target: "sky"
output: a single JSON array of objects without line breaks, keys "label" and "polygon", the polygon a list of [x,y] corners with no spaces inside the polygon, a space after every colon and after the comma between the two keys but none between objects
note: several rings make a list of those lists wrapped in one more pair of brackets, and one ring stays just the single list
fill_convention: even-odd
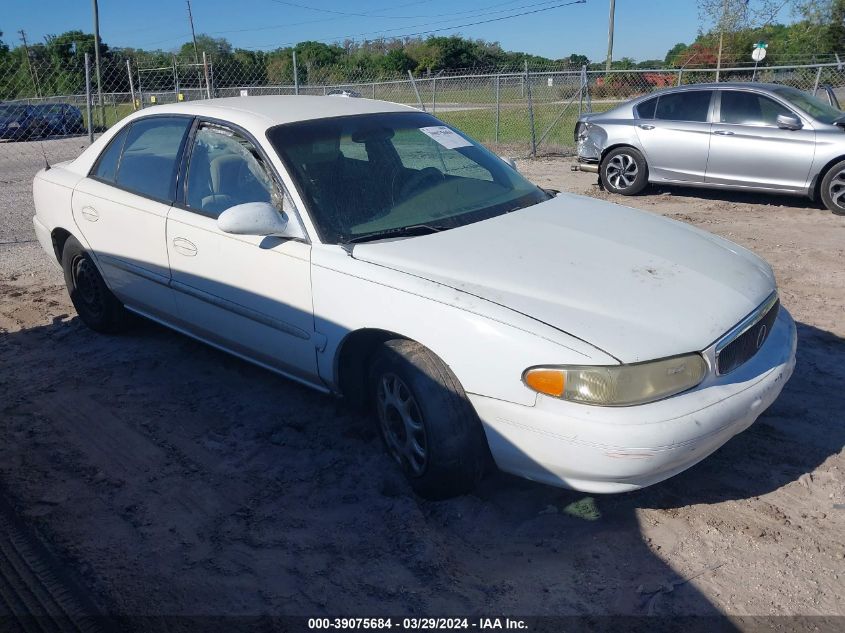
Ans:
[{"label": "sky", "polygon": [[[606,54],[609,0],[588,0],[583,4],[560,6],[569,0],[364,0],[191,0],[196,32],[226,38],[236,47],[267,50],[310,39],[331,43],[352,35],[352,39],[398,36],[436,30],[435,36],[455,34],[499,42],[505,50],[523,51],[552,58],[564,58],[573,53],[585,54],[592,60],[603,60]],[[616,0],[614,58],[662,59],[675,43],[693,41],[700,26],[695,0]],[[186,0],[99,0],[101,40],[110,46],[173,50],[190,38]],[[29,43],[43,41],[44,36],[75,29],[92,32],[92,2],[85,0],[4,0],[4,10],[0,14],[0,30],[7,45],[20,45],[18,30],[25,29]],[[537,12],[512,18],[506,17],[531,11]],[[495,19],[485,24],[470,24]],[[788,21],[788,13],[781,18]]]}]

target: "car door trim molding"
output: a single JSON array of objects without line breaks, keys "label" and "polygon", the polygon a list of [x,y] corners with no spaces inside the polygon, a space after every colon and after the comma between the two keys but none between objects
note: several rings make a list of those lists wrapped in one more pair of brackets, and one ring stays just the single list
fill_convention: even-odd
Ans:
[{"label": "car door trim molding", "polygon": [[171,279],[169,285],[174,290],[256,322],[303,340],[308,340],[312,338],[310,333],[290,324],[260,312],[251,309],[215,295],[198,289],[187,284]]},{"label": "car door trim molding", "polygon": [[168,277],[156,273],[147,269],[125,261],[110,255],[98,254],[97,256],[100,261],[115,268],[125,271],[150,281],[164,286],[168,286],[170,281]]},{"label": "car door trim molding", "polygon": [[[111,256],[100,254],[98,258],[103,263],[182,293],[261,324],[303,340],[310,340],[312,337],[310,333],[288,323],[209,293],[205,292],[183,283],[145,269]],[[316,345],[325,347],[325,342],[318,340]]]}]

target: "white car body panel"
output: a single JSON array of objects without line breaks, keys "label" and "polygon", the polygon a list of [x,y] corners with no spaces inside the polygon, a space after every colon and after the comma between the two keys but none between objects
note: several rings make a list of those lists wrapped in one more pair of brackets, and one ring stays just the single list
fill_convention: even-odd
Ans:
[{"label": "white car body panel", "polygon": [[[782,309],[776,328],[759,353],[734,373],[719,378],[713,370],[713,343],[769,297],[776,285],[770,267],[747,250],[697,229],[643,212],[567,194],[520,211],[436,234],[340,247],[322,243],[295,184],[266,138],[268,127],[289,121],[362,113],[406,111],[409,107],[370,100],[310,97],[256,97],[185,103],[146,109],[124,120],[168,112],[208,117],[238,125],[262,146],[291,198],[308,239],[295,240],[223,234],[212,219],[86,178],[100,152],[122,125],[114,126],[74,161],[39,172],[34,182],[36,236],[54,262],[53,240],[59,231],[73,234],[93,255],[110,288],[132,309],[212,345],[324,391],[339,392],[338,357],[351,333],[379,329],[420,342],[441,358],[457,376],[483,424],[494,459],[501,469],[543,482],[595,492],[616,492],[652,484],[692,465],[750,424],[775,399],[794,366],[795,329],[789,314]],[[699,351],[712,369],[697,388],[664,400],[631,407],[595,407],[539,396],[520,380],[526,367],[552,364],[611,365]]]},{"label": "white car body panel", "polygon": [[[692,234],[686,225],[648,213],[584,197],[564,194],[538,205],[482,222],[411,240],[359,245],[354,250],[356,258],[426,278],[510,308],[603,349],[621,362],[632,363],[704,349],[766,299],[775,284],[771,270],[763,261],[735,245],[705,233]],[[554,358],[545,363],[561,364]]]},{"label": "white car body panel", "polygon": [[178,313],[184,327],[192,327],[204,338],[240,352],[309,382],[317,380],[311,288],[310,245],[292,240],[226,234],[218,229],[215,220],[174,206],[167,223],[167,246]]},{"label": "white car body panel", "polygon": [[115,295],[124,302],[135,304],[149,314],[172,319],[176,314],[174,294],[168,284],[171,276],[165,237],[166,222],[170,206],[86,177],[78,183],[73,194],[72,206],[74,222],[84,235],[95,254],[102,274]]}]

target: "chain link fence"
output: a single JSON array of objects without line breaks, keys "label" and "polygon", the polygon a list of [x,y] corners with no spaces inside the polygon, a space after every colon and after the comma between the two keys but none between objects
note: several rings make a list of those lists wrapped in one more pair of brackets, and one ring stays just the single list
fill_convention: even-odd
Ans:
[{"label": "chain link fence", "polygon": [[409,73],[375,76],[355,69],[291,63],[290,59],[272,59],[261,65],[234,58],[214,60],[205,57],[190,59],[150,60],[106,59],[97,67],[88,56],[69,63],[37,63],[28,59],[23,65],[0,69],[0,220],[14,205],[31,205],[31,176],[48,160],[52,163],[74,157],[100,133],[134,111],[155,105],[200,99],[262,95],[324,95],[346,90],[362,97],[402,103],[426,110],[504,155],[519,157],[574,153],[574,124],[583,111],[606,111],[620,102],[667,87],[717,81],[743,81],[778,82],[811,92],[823,90],[845,100],[845,67],[839,63],[763,67],[630,69],[606,72],[566,66],[443,72],[414,76]]}]

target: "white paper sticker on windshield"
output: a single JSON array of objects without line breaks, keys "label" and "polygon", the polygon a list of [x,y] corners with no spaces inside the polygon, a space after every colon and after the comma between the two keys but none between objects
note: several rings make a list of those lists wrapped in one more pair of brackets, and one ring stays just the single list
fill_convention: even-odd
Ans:
[{"label": "white paper sticker on windshield", "polygon": [[419,128],[421,131],[447,149],[451,149],[471,146],[471,143],[449,128],[445,126],[431,126]]}]

